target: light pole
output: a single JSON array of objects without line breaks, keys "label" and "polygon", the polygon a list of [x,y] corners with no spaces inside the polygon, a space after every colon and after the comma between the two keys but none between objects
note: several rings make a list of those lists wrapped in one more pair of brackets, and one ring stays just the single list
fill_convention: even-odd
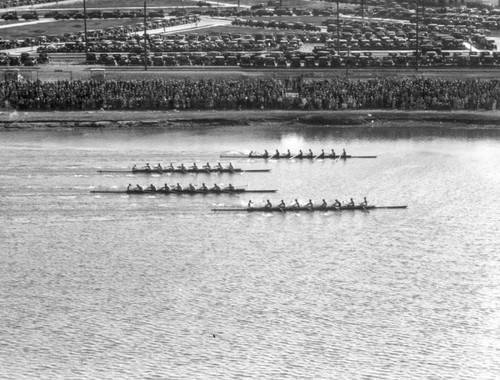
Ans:
[{"label": "light pole", "polygon": [[84,33],[85,51],[85,61],[86,65],[88,61],[88,46],[87,27],[87,17],[86,4],[86,0],[83,0],[84,19]]}]

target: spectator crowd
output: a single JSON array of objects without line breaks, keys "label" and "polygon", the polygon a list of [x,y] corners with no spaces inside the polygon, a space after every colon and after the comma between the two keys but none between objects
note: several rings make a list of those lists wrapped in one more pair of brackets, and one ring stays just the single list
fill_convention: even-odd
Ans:
[{"label": "spectator crowd", "polygon": [[358,109],[446,110],[495,110],[500,96],[500,79],[486,80],[451,80],[416,77],[402,78],[383,78],[363,80],[334,79],[307,81],[301,80],[290,82],[276,79],[256,80],[133,80],[107,81],[80,80],[48,82],[36,81],[5,81],[0,83],[0,94],[3,107],[13,107],[20,110],[130,110],[202,110],[289,109],[317,110]]}]

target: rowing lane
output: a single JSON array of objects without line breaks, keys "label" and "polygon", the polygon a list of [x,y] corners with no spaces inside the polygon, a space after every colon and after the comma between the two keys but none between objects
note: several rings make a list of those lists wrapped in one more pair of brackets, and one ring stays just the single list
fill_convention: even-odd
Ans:
[{"label": "rowing lane", "polygon": [[[111,130],[62,129],[0,132],[0,297],[2,329],[0,379],[40,378],[119,379],[155,378],[356,379],[493,379],[500,371],[498,325],[500,266],[498,255],[498,204],[500,139],[497,132],[481,130],[433,129],[332,128],[273,124],[255,124],[245,127],[148,128]],[[221,152],[277,150],[282,152],[325,148],[360,155],[378,155],[377,159],[327,160],[232,160],[235,167],[272,169],[270,173],[203,175],[145,175],[96,173],[101,168],[127,169],[133,164],[217,164]],[[215,213],[211,207],[243,206],[250,199],[261,205],[264,200],[307,203],[365,197],[376,205],[407,204],[409,209],[316,213]],[[132,184],[160,186],[164,183],[201,183],[278,189],[277,194],[227,195],[160,195],[90,194],[95,188],[120,189]]]}]

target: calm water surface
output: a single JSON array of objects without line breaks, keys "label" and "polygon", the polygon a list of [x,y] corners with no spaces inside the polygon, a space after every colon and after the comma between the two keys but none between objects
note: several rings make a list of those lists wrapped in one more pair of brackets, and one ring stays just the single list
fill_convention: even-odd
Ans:
[{"label": "calm water surface", "polygon": [[[500,379],[500,218],[498,197],[500,186],[500,136],[499,132],[423,130],[366,131],[257,125],[251,127],[186,129],[17,131],[0,133],[0,379]],[[298,161],[233,160],[233,165],[245,168],[270,168],[272,173],[250,173],[235,175],[165,175],[97,174],[99,168],[127,168],[136,163],[216,163],[220,153],[269,149],[343,149],[357,155],[378,155],[378,159]],[[213,213],[211,207],[263,201],[341,199],[352,197],[379,205],[409,205],[407,210],[374,210],[369,213],[299,213],[275,214]],[[161,186],[164,182],[185,184],[218,183],[277,189],[277,194],[181,196],[139,196],[91,194],[90,189],[123,188],[129,183]]]}]

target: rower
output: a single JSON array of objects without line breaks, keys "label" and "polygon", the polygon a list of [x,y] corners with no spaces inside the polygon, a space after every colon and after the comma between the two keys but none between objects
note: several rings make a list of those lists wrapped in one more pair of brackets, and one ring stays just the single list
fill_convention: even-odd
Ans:
[{"label": "rower", "polygon": [[196,189],[190,182],[189,186],[189,190],[192,191],[196,191]]},{"label": "rower", "polygon": [[265,206],[265,208],[272,208],[272,204],[271,204],[270,200],[267,200]]},{"label": "rower", "polygon": [[327,203],[325,199],[322,200],[321,208],[327,208]]},{"label": "rower", "polygon": [[354,200],[353,202],[353,198],[350,198],[350,202],[346,205],[349,207],[354,207],[355,205]]},{"label": "rower", "polygon": [[207,162],[207,164],[203,166],[203,169],[210,170],[211,168],[210,164]]},{"label": "rower", "polygon": [[183,191],[183,188],[182,187],[178,182],[175,187],[175,190],[178,191]]},{"label": "rower", "polygon": [[136,165],[135,163],[132,168],[132,172],[135,172],[137,170]]},{"label": "rower", "polygon": [[232,171],[236,170],[235,169],[231,162],[230,162],[228,166],[228,170]]},{"label": "rower", "polygon": [[277,206],[280,208],[285,208],[286,206],[286,205],[283,199],[282,199],[279,205]]},{"label": "rower", "polygon": [[159,162],[158,164],[155,168],[155,170],[157,170],[162,171],[163,169],[161,164]]},{"label": "rower", "polygon": [[344,148],[341,156],[343,159],[347,158],[347,155],[345,150]]},{"label": "rower", "polygon": [[198,170],[198,168],[195,162],[194,164],[193,162],[193,166],[189,167],[191,168],[189,169]]},{"label": "rower", "polygon": [[175,169],[172,163],[171,162],[169,166],[169,170],[170,170],[174,171]]},{"label": "rower", "polygon": [[305,206],[305,207],[312,208],[313,208],[313,203],[311,199],[309,199],[309,201]]},{"label": "rower", "polygon": [[213,188],[211,190],[217,191],[221,191],[221,188],[215,183]]},{"label": "rower", "polygon": [[277,158],[281,157],[280,156],[279,150],[277,148],[274,156]]},{"label": "rower", "polygon": [[269,154],[267,150],[265,150],[263,156],[266,158],[270,157],[269,156]]},{"label": "rower", "polygon": [[299,208],[300,208],[300,205],[297,199],[295,199],[295,202],[293,206]]},{"label": "rower", "polygon": [[367,206],[367,200],[365,196],[364,199],[360,204],[360,206]]},{"label": "rower", "polygon": [[341,202],[337,199],[336,198],[334,204],[333,202],[333,207],[338,208],[342,207],[341,206]]},{"label": "rower", "polygon": [[286,157],[289,158],[291,157],[291,153],[289,149],[287,149],[287,152]]},{"label": "rower", "polygon": [[309,149],[308,157],[313,157],[314,156],[312,151],[313,150]]},{"label": "rower", "polygon": [[157,189],[156,188],[152,183],[147,190],[151,191],[156,192]]},{"label": "rower", "polygon": [[143,191],[143,188],[138,184],[136,184],[136,190],[139,191]]},{"label": "rower", "polygon": [[298,153],[297,158],[302,158],[303,157],[303,153],[302,150],[299,150],[299,155]]},{"label": "rower", "polygon": [[252,204],[253,203],[250,199],[247,206],[247,208],[252,208],[253,207]]},{"label": "rower", "polygon": [[208,189],[206,185],[204,184],[206,183],[202,183],[202,187],[201,185],[200,190],[207,191],[208,191]]},{"label": "rower", "polygon": [[219,170],[223,170],[223,167],[220,162],[219,162],[217,166],[215,167]]},{"label": "rower", "polygon": [[233,191],[235,190],[234,186],[231,184],[230,184],[223,190]]},{"label": "rower", "polygon": [[159,191],[163,191],[168,192],[171,190],[167,183],[165,183],[164,186],[159,189]]},{"label": "rower", "polygon": [[334,149],[332,149],[332,153],[331,154],[332,158],[335,158],[336,156]]},{"label": "rower", "polygon": [[180,166],[178,166],[178,170],[179,168],[180,170],[185,172],[186,170],[186,168],[182,162]]},{"label": "rower", "polygon": [[253,151],[250,151],[249,156],[250,157],[254,156],[253,155]]},{"label": "rower", "polygon": [[127,192],[129,192],[132,185],[132,184],[129,183],[128,187],[127,188]]},{"label": "rower", "polygon": [[149,171],[151,170],[151,168],[149,164],[150,163],[146,163],[145,169]]},{"label": "rower", "polygon": [[318,158],[324,158],[325,156],[325,154],[324,149],[321,149],[321,152],[318,156]]}]

